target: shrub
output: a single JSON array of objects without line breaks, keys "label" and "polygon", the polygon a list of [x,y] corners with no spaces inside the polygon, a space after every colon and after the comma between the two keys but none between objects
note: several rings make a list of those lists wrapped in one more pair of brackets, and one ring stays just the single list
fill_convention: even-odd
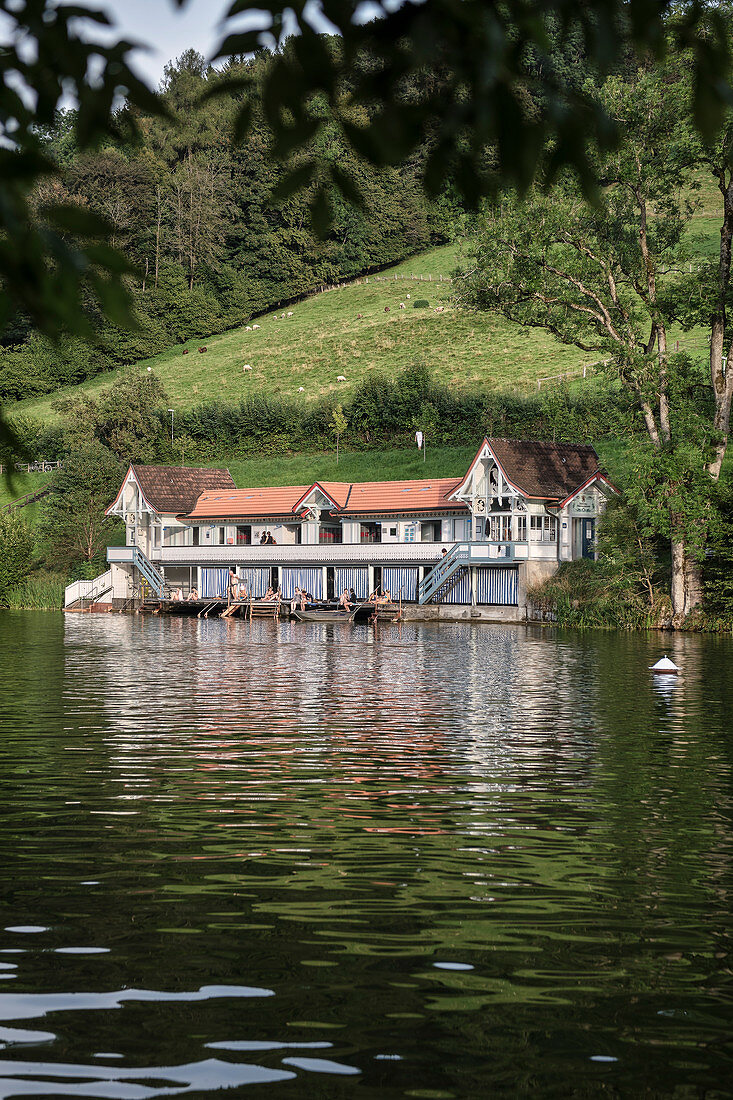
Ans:
[{"label": "shrub", "polygon": [[424,299],[418,299],[413,302],[413,308],[417,309],[424,308],[429,308],[429,301]]},{"label": "shrub", "polygon": [[33,536],[29,528],[17,511],[0,513],[0,602],[7,606],[8,592],[27,578],[31,570],[33,547]]}]

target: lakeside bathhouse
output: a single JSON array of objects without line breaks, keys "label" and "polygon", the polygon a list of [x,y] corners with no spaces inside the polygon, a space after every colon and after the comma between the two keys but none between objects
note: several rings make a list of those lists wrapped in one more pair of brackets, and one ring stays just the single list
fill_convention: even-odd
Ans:
[{"label": "lakeside bathhouse", "polygon": [[554,572],[562,561],[595,555],[596,522],[614,488],[601,471],[596,453],[591,446],[484,438],[464,477],[363,483],[321,482],[297,486],[236,488],[227,470],[131,465],[109,512],[125,522],[126,546],[108,547],[109,574],[99,579],[115,606],[127,605],[143,590],[160,597],[180,588],[185,597],[194,587],[202,599],[225,595],[231,567],[256,598],[272,586],[290,600],[297,586],[324,600],[352,587],[361,600],[379,586],[394,599],[417,605],[430,617],[483,617],[513,622],[525,618],[526,589]]}]

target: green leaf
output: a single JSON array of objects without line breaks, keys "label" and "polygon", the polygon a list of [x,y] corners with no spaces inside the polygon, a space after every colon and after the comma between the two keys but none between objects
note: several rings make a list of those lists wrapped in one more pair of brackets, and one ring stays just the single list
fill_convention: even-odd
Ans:
[{"label": "green leaf", "polygon": [[41,209],[42,216],[51,224],[62,231],[81,237],[107,237],[114,231],[109,221],[85,207],[69,204],[49,204]]},{"label": "green leaf", "polygon": [[260,36],[268,31],[254,30],[234,33],[226,37],[217,48],[213,58],[215,60],[224,57],[253,53],[261,47]]},{"label": "green leaf", "polygon": [[239,76],[237,77],[230,77],[219,80],[209,85],[203,93],[199,96],[198,103],[203,104],[215,98],[228,95],[233,92],[238,92],[244,89],[252,87],[254,83],[253,78],[249,76]]},{"label": "green leaf", "polygon": [[281,203],[295,193],[307,187],[312,181],[317,165],[315,159],[304,162],[293,169],[283,178],[273,190],[270,197],[272,203]]},{"label": "green leaf", "polygon": [[323,240],[327,237],[331,229],[333,221],[333,212],[330,194],[326,188],[322,186],[317,191],[310,205],[311,226],[314,234],[318,239]]},{"label": "green leaf", "polygon": [[242,105],[235,118],[233,132],[233,138],[236,143],[241,143],[247,135],[251,126],[253,114],[253,106],[252,102],[248,102]]},{"label": "green leaf", "polygon": [[366,208],[366,203],[363,195],[355,182],[349,173],[340,168],[337,164],[332,164],[330,167],[331,176],[336,186],[343,196],[353,207],[363,210]]}]

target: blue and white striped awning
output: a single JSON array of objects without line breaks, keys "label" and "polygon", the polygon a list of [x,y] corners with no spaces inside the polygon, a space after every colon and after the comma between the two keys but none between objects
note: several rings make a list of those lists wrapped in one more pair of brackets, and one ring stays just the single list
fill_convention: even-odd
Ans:
[{"label": "blue and white striped awning", "polygon": [[202,568],[201,598],[227,598],[229,571],[227,568]]},{"label": "blue and white striped awning", "polygon": [[507,606],[516,606],[518,601],[518,571],[516,567],[478,567],[476,571],[476,603],[481,604],[489,604]]},{"label": "blue and white striped awning", "polygon": [[312,595],[316,600],[323,599],[323,589],[322,585],[323,575],[321,568],[282,568],[282,599],[292,599],[296,586]]},{"label": "blue and white striped awning", "polygon": [[439,590],[439,594],[437,602],[451,604],[471,604],[471,577],[468,569],[462,568],[447,581],[445,591]]},{"label": "blue and white striped awning", "polygon": [[345,589],[353,588],[358,599],[365,599],[369,596],[368,585],[368,568],[336,568],[334,571],[334,590],[336,595],[340,596]]},{"label": "blue and white striped awning", "polygon": [[383,593],[389,592],[393,600],[397,601],[401,598],[406,601],[415,601],[417,597],[418,568],[403,568],[383,567],[382,572],[382,578],[381,585]]},{"label": "blue and white striped awning", "polygon": [[254,567],[239,567],[238,570],[239,581],[245,583],[249,595],[254,598],[263,597],[270,584],[271,578],[271,572],[270,568]]}]

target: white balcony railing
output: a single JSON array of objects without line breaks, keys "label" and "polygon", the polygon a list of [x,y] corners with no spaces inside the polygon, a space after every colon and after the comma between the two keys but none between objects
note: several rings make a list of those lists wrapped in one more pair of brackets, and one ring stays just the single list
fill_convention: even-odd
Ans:
[{"label": "white balcony railing", "polygon": [[[219,566],[238,565],[261,566],[295,565],[312,566],[345,565],[433,565],[441,558],[443,548],[449,552],[455,543],[396,543],[374,543],[306,544],[186,546],[154,548],[149,555],[152,561],[162,566],[184,565]],[[495,542],[469,543],[471,564],[500,564],[528,559],[530,552],[532,557],[544,557],[547,552],[556,553],[556,546],[535,546],[527,543]],[[108,563],[133,563],[134,547],[108,547]]]}]

